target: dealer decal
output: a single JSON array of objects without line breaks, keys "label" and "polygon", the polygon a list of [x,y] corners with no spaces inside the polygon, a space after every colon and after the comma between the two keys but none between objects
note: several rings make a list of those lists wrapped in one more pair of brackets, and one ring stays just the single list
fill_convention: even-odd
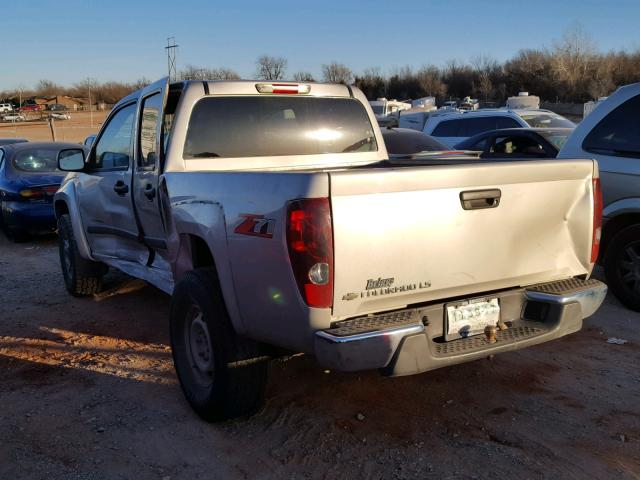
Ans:
[{"label": "dealer decal", "polygon": [[275,219],[266,219],[263,215],[249,214],[239,214],[243,219],[239,225],[235,228],[234,233],[265,238],[272,238],[275,226]]}]

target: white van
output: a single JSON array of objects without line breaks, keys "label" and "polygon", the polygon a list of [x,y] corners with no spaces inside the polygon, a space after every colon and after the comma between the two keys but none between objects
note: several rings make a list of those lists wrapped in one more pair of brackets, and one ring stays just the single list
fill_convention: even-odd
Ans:
[{"label": "white van", "polygon": [[8,112],[12,112],[13,111],[13,107],[12,104],[8,103],[0,103],[0,113]]}]

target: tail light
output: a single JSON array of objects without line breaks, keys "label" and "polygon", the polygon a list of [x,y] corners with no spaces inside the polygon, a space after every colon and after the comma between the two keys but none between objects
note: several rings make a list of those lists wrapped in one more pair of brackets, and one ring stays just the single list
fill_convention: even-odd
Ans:
[{"label": "tail light", "polygon": [[52,196],[55,194],[59,187],[58,185],[52,185],[48,186],[40,186],[23,189],[19,191],[19,196],[24,199],[29,200],[37,200],[42,199],[48,196]]},{"label": "tail light", "polygon": [[328,198],[317,198],[296,200],[288,204],[287,218],[287,241],[290,260],[293,272],[302,297],[308,306],[319,308],[331,308],[333,299],[333,239],[330,206]]},{"label": "tail light", "polygon": [[591,256],[591,263],[595,263],[598,259],[600,244],[602,225],[602,216],[603,202],[600,178],[593,178],[593,230]]}]

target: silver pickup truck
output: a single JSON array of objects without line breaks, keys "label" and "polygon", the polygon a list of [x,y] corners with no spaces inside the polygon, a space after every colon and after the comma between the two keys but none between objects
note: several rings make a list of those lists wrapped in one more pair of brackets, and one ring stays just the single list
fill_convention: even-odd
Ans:
[{"label": "silver pickup truck", "polygon": [[263,400],[269,358],[294,352],[313,354],[324,368],[351,371],[377,369],[390,376],[414,374],[552,340],[580,329],[583,319],[599,308],[607,288],[589,277],[599,250],[600,200],[597,164],[590,160],[488,162],[458,155],[389,160],[374,114],[358,89],[342,85],[241,81],[168,83],[162,80],[121,100],[109,115],[90,150],[72,149],[59,153],[58,168],[70,172],[53,200],[58,220],[62,271],[67,289],[73,295],[90,295],[100,290],[100,279],[110,266],[147,281],[172,295],[170,326],[175,367],[185,395],[198,414],[211,421],[253,413]]}]

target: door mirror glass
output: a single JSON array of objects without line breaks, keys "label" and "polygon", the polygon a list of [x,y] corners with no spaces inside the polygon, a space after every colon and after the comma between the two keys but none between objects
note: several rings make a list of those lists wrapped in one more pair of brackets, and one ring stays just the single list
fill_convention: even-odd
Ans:
[{"label": "door mirror glass", "polygon": [[85,164],[85,153],[83,149],[68,149],[59,151],[57,162],[59,170],[66,171],[83,171]]}]

